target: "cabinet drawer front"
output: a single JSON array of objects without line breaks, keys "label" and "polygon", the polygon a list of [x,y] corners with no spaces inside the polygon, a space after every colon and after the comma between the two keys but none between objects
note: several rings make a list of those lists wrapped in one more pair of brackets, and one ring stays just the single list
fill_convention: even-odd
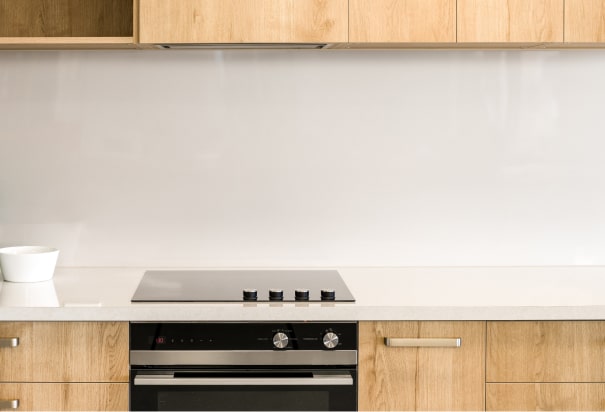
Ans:
[{"label": "cabinet drawer front", "polygon": [[[360,346],[359,351],[359,410],[484,410],[484,374],[485,322],[360,322],[359,329]],[[396,343],[401,338],[420,339],[410,343],[418,343],[417,347],[386,346],[385,337]],[[460,337],[461,347],[449,344]],[[406,345],[411,341],[403,341]]]},{"label": "cabinet drawer front", "polygon": [[18,410],[43,411],[91,411],[95,410],[124,411],[128,409],[128,383],[117,384],[109,383],[71,383],[67,384],[53,383],[0,383],[0,401],[18,401]]},{"label": "cabinet drawer front", "polygon": [[605,42],[605,0],[565,0],[565,42]]},{"label": "cabinet drawer front", "polygon": [[456,42],[456,0],[350,0],[350,42]]},{"label": "cabinet drawer front", "polygon": [[457,14],[458,42],[563,42],[563,0],[458,0],[457,7]]},{"label": "cabinet drawer front", "polygon": [[348,38],[348,0],[164,0],[140,0],[140,43],[147,43],[324,43],[346,42]]},{"label": "cabinet drawer front", "polygon": [[9,345],[0,349],[0,381],[5,382],[128,382],[128,322],[0,322],[0,337],[5,339],[18,338],[18,346]]},{"label": "cabinet drawer front", "polygon": [[605,383],[587,383],[583,384],[569,383],[527,383],[525,384],[487,384],[486,391],[486,411],[530,411],[534,410],[545,411],[586,411],[605,410]]},{"label": "cabinet drawer front", "polygon": [[605,322],[599,321],[543,321],[539,322],[487,322],[487,382],[605,382]]}]

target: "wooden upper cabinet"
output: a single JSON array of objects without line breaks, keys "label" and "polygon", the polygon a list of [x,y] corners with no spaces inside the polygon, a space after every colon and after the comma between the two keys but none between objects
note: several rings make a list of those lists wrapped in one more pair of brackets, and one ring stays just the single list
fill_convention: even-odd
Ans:
[{"label": "wooden upper cabinet", "polygon": [[11,45],[19,46],[68,45],[103,45],[118,47],[134,46],[136,27],[135,10],[138,4],[136,0],[0,0],[0,47],[5,48]]},{"label": "wooden upper cabinet", "polygon": [[605,322],[597,321],[543,321],[541,322],[488,322],[487,331],[487,382],[605,382]]},{"label": "wooden upper cabinet", "polygon": [[[470,410],[475,411],[484,409],[484,384],[485,322],[359,322],[359,411],[398,410]],[[432,344],[443,345],[442,338],[450,341],[461,338],[461,347],[431,347]],[[390,347],[386,345],[385,338],[401,338],[424,339],[421,341],[394,341]],[[415,347],[399,347],[395,345],[415,345]]]},{"label": "wooden upper cabinet", "polygon": [[457,29],[458,33],[457,40],[462,43],[468,42],[483,43],[509,43],[563,42],[563,10],[564,0],[458,0],[457,7]]},{"label": "wooden upper cabinet", "polygon": [[456,0],[349,0],[349,6],[350,42],[368,43],[373,42],[383,43],[396,42],[456,42]]},{"label": "wooden upper cabinet", "polygon": [[0,381],[5,382],[129,382],[128,322],[0,322],[0,338],[5,339],[18,338],[18,345],[14,347],[0,347]]},{"label": "wooden upper cabinet", "polygon": [[596,42],[605,42],[605,0],[565,0],[565,42],[593,43]]},{"label": "wooden upper cabinet", "polygon": [[348,38],[348,0],[140,0],[140,43],[327,43],[346,42]]}]

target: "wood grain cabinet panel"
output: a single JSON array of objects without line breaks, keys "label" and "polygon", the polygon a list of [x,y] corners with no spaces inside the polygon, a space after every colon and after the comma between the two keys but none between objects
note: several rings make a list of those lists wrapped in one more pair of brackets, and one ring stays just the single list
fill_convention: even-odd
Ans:
[{"label": "wood grain cabinet panel", "polygon": [[605,321],[537,321],[535,322],[487,322],[487,382],[605,382]]},{"label": "wood grain cabinet panel", "polygon": [[64,49],[135,48],[138,21],[137,14],[138,0],[0,0],[0,49]]},{"label": "wood grain cabinet panel", "polygon": [[0,37],[133,37],[133,0],[0,0]]},{"label": "wood grain cabinet panel", "polygon": [[327,43],[346,42],[348,38],[348,0],[165,0],[140,0],[140,43]]},{"label": "wood grain cabinet panel", "polygon": [[[485,322],[359,322],[359,410],[484,410],[484,378]],[[386,347],[385,337],[400,338],[461,338],[461,347]]]},{"label": "wood grain cabinet panel", "polygon": [[605,0],[565,0],[565,42],[592,43],[605,42]]},{"label": "wood grain cabinet panel", "polygon": [[509,42],[524,43],[547,42],[563,42],[563,11],[564,0],[458,0],[457,5],[457,40],[462,43],[471,42],[493,42],[504,43]]},{"label": "wood grain cabinet panel", "polygon": [[605,410],[605,383],[540,383],[504,384],[488,384],[486,390],[486,411],[590,411]]},{"label": "wood grain cabinet panel", "polygon": [[129,385],[125,383],[116,384],[111,383],[0,383],[0,401],[19,400],[18,410],[31,411],[128,411],[128,397]]},{"label": "wood grain cabinet panel", "polygon": [[349,5],[349,41],[365,43],[376,42],[380,43],[397,42],[456,42],[456,0],[350,0]]},{"label": "wood grain cabinet panel", "polygon": [[18,347],[0,347],[0,382],[129,382],[128,347],[128,322],[0,322],[0,338],[19,338]]}]

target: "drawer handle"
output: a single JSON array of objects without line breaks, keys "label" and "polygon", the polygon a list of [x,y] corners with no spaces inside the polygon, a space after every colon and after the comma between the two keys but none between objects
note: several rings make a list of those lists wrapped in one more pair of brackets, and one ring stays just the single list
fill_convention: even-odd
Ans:
[{"label": "drawer handle", "polygon": [[387,347],[445,347],[456,348],[461,347],[461,338],[388,338],[384,337],[384,342]]},{"label": "drawer handle", "polygon": [[0,348],[9,348],[7,347],[13,348],[18,346],[19,344],[19,338],[14,337],[16,338],[0,338]]},{"label": "drawer handle", "polygon": [[17,399],[13,400],[0,400],[0,409],[18,409],[19,405],[19,400]]}]

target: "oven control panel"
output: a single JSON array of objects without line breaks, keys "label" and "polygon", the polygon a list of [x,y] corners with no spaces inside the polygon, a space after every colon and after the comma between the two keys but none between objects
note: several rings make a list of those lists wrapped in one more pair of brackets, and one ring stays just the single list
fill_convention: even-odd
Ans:
[{"label": "oven control panel", "polygon": [[186,322],[165,322],[161,323],[139,322],[132,322],[130,326],[130,350],[137,350],[247,350],[322,350],[326,351],[339,350],[356,350],[358,345],[357,330],[357,322],[288,322],[284,323],[268,322],[244,322],[222,323]]}]

